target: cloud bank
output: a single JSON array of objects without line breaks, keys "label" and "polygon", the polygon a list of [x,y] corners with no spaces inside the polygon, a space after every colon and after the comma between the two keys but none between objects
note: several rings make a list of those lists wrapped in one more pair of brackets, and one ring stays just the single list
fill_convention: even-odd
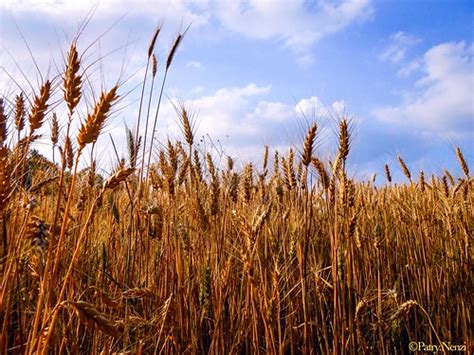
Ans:
[{"label": "cloud bank", "polygon": [[413,87],[405,93],[403,101],[399,104],[379,107],[373,111],[375,115],[379,120],[388,124],[414,128],[421,131],[451,135],[453,137],[469,135],[474,135],[474,125],[472,119],[474,115],[474,103],[472,96],[474,89],[474,77],[473,64],[474,44],[462,41],[444,43],[434,46],[425,53],[421,61],[419,71],[423,74],[415,83]]}]

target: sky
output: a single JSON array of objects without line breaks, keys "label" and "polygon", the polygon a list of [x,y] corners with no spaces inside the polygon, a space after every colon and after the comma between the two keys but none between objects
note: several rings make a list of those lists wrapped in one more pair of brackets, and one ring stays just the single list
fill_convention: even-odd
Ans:
[{"label": "sky", "polygon": [[[461,148],[469,165],[474,169],[474,2],[459,0],[382,0],[240,0],[228,1],[194,0],[117,0],[87,1],[49,0],[0,0],[0,94],[8,104],[21,89],[30,96],[44,77],[53,78],[63,70],[65,54],[81,23],[95,5],[97,9],[77,41],[87,79],[84,98],[73,124],[77,129],[100,90],[109,89],[119,80],[121,98],[96,148],[97,159],[110,167],[115,158],[109,135],[113,137],[120,155],[125,155],[125,123],[133,129],[137,117],[141,85],[146,65],[148,45],[157,25],[163,26],[154,51],[158,62],[157,87],[161,80],[167,55],[176,35],[191,25],[174,59],[168,75],[163,104],[158,118],[157,145],[165,144],[168,137],[177,139],[182,135],[173,105],[182,102],[191,110],[200,148],[212,150],[218,161],[229,154],[242,164],[247,161],[260,161],[264,144],[284,152],[291,146],[301,149],[307,128],[315,120],[318,125],[316,155],[324,159],[331,159],[336,154],[338,118],[345,116],[352,120],[352,143],[348,166],[351,175],[359,179],[369,179],[374,172],[381,176],[386,162],[392,169],[392,174],[399,180],[402,175],[396,160],[400,154],[412,171],[439,174],[446,168],[461,176],[454,152],[455,145]],[[45,155],[50,156],[50,147],[40,141],[36,148]],[[66,119],[65,110],[60,105],[54,107],[64,126]],[[158,89],[152,97],[151,114],[155,112]],[[54,99],[61,100],[60,88]],[[146,102],[150,88],[147,84]]]}]

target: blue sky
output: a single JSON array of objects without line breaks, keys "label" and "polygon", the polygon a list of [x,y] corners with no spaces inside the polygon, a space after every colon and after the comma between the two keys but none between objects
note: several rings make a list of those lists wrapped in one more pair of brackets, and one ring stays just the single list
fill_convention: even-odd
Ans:
[{"label": "blue sky", "polygon": [[[102,0],[79,42],[79,51],[83,51],[103,32],[109,30],[87,53],[86,63],[105,56],[98,64],[100,69],[88,73],[92,86],[99,90],[101,86],[111,86],[119,76],[121,67],[125,65],[128,80],[121,90],[127,94],[107,128],[123,152],[124,122],[133,127],[138,106],[139,85],[145,67],[148,42],[157,23],[165,23],[155,51],[160,64],[164,62],[170,45],[178,31],[193,22],[171,68],[159,124],[159,140],[180,135],[173,108],[168,100],[182,99],[194,110],[198,136],[211,136],[217,151],[247,160],[258,160],[264,144],[284,151],[291,145],[300,146],[309,120],[316,119],[320,127],[317,154],[325,158],[333,157],[336,148],[337,115],[353,116],[353,147],[350,158],[351,175],[366,179],[374,172],[382,174],[385,162],[391,166],[395,176],[401,176],[395,158],[400,153],[414,172],[423,169],[428,173],[440,173],[446,167],[459,173],[452,145],[460,145],[471,167],[474,161],[474,31],[474,3],[470,1],[373,1],[369,0],[309,1],[258,0],[212,1],[205,0],[145,1]],[[95,2],[14,0],[0,0],[0,65],[28,91],[28,86],[10,56],[14,57],[27,76],[35,83],[36,71],[16,24],[20,28],[41,68],[46,71],[49,67],[52,77],[63,65],[62,57],[81,20]],[[8,96],[19,90],[0,69],[0,95]],[[108,137],[102,137],[98,149],[99,158],[108,163],[113,158]],[[85,104],[77,120],[88,112]]]}]

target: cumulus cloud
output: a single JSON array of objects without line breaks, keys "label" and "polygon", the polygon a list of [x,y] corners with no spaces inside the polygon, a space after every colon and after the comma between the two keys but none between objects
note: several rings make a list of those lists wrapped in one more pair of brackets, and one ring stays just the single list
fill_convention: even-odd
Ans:
[{"label": "cumulus cloud", "polygon": [[[166,28],[175,28],[176,23],[193,23],[193,29],[216,24],[221,31],[229,30],[252,39],[276,40],[296,54],[299,62],[306,65],[312,62],[311,46],[323,37],[342,30],[354,22],[366,19],[372,13],[371,0],[343,0],[336,2],[320,1],[310,7],[307,1],[300,0],[288,1],[250,1],[218,2],[203,0],[139,0],[132,3],[124,0],[101,0],[92,22],[81,36],[78,47],[82,55],[85,46],[93,42],[99,34],[105,33],[121,15],[126,15],[125,22],[118,25],[90,49],[84,58],[84,67],[94,63],[87,73],[88,80],[85,87],[88,91],[84,98],[89,107],[94,103],[91,85],[96,96],[102,88],[108,88],[116,82],[124,65],[124,74],[120,79],[128,81],[122,89],[124,94],[128,93],[130,102],[122,102],[123,109],[118,112],[107,127],[107,132],[117,136],[116,143],[119,151],[125,151],[123,122],[133,126],[136,115],[139,82],[143,76],[145,53],[133,53],[136,48],[146,48],[150,33],[135,33],[129,38],[129,28],[144,32],[142,26],[136,27],[137,19],[148,21],[151,27],[160,19],[166,19]],[[259,156],[263,142],[274,145],[286,145],[283,131],[302,128],[294,123],[302,113],[311,118],[326,115],[325,107],[317,97],[302,98],[296,105],[270,98],[271,86],[249,84],[233,87],[224,87],[208,95],[202,95],[206,88],[196,87],[188,92],[192,99],[186,102],[195,109],[199,134],[207,134],[218,139],[227,139],[229,148],[244,150],[246,156],[252,152]],[[43,73],[50,67],[50,77],[61,72],[64,66],[64,59],[61,55],[67,51],[69,40],[61,41],[64,33],[74,34],[80,22],[97,2],[93,0],[76,1],[62,0],[0,0],[0,18],[9,20],[3,22],[0,50],[8,49],[21,68],[28,68],[25,75],[34,79],[36,70],[14,25],[12,19],[19,23]],[[159,121],[160,133],[165,134],[179,135],[176,114],[170,103],[164,102]],[[8,66],[9,73],[21,80],[21,76],[4,51],[0,55],[1,66]],[[97,151],[110,151],[110,139],[106,136],[99,140]],[[201,63],[185,58],[188,68],[202,68]],[[0,84],[12,85],[8,77],[0,73]],[[328,105],[334,109],[341,109],[343,101]],[[80,110],[83,117],[87,111],[85,107]],[[17,87],[12,87],[11,91],[16,93]],[[58,49],[60,41],[64,48]],[[30,26],[22,26],[22,21]],[[142,41],[138,44],[137,36]],[[133,78],[126,76],[134,74]]]},{"label": "cumulus cloud", "polygon": [[[319,98],[315,96],[304,98],[293,104],[277,101],[272,101],[267,98],[271,95],[271,87],[250,83],[243,86],[221,88],[211,94],[189,99],[183,99],[185,106],[189,109],[195,126],[197,139],[203,136],[209,137],[215,142],[219,142],[220,147],[228,154],[246,160],[254,160],[259,158],[264,144],[285,149],[291,144],[300,144],[299,140],[306,132],[302,131],[302,112],[309,119],[316,119],[327,118],[330,111],[341,108],[343,101],[336,102],[326,107]],[[181,139],[182,134],[176,112],[171,102],[164,102],[160,112],[158,132],[161,137],[168,136]],[[117,145],[121,146],[120,150],[125,151],[125,145],[117,139]],[[134,113],[122,112],[120,116],[130,116]],[[121,134],[122,130],[113,128],[114,132]]]},{"label": "cumulus cloud", "polygon": [[320,98],[314,96],[310,96],[312,97],[302,99],[295,105],[295,110],[303,115],[303,116],[311,118],[326,118],[332,115],[342,115],[344,111],[345,107],[345,103],[343,100],[337,101],[328,106],[323,103]]},{"label": "cumulus cloud", "polygon": [[[303,98],[294,104],[269,100],[271,93],[271,86],[258,85],[253,82],[243,86],[221,88],[209,95],[200,96],[196,98],[184,100],[185,106],[190,109],[191,116],[196,130],[196,142],[203,136],[209,136],[213,142],[219,142],[219,146],[225,154],[237,157],[243,161],[257,161],[261,156],[263,145],[267,144],[280,151],[286,151],[291,144],[300,144],[300,139],[305,133],[302,129],[301,120],[303,112],[308,119],[319,119],[329,117],[331,110],[341,110],[344,105],[343,101],[337,101],[326,107],[318,97],[314,96]],[[116,108],[97,144],[95,151],[104,164],[112,166],[116,159],[114,151],[110,149],[110,134],[114,141],[120,156],[127,156],[126,140],[124,126],[126,122],[132,130],[137,113],[136,103],[132,102],[131,98],[125,97]],[[158,120],[156,147],[165,142],[168,137],[182,139],[182,134],[178,117],[174,106],[175,102],[163,101]],[[37,145],[40,152],[46,156],[51,157],[50,147],[46,145]],[[149,135],[153,123],[154,111],[153,107],[149,124]],[[79,123],[76,117],[73,126],[73,136]],[[143,135],[145,128],[142,120],[141,130]],[[196,92],[190,96],[196,96]]]},{"label": "cumulus cloud", "polygon": [[462,41],[444,43],[434,46],[425,53],[420,64],[423,76],[417,80],[415,84],[404,96],[403,102],[398,105],[378,107],[374,112],[377,118],[387,123],[415,128],[421,131],[442,133],[454,136],[469,134],[473,135],[474,127],[472,118],[474,114],[474,103],[471,96],[474,91],[474,81],[473,62],[474,44]]},{"label": "cumulus cloud", "polygon": [[297,120],[304,116],[310,120],[315,119],[326,118],[334,112],[342,112],[344,105],[344,101],[337,101],[328,106],[324,105],[318,97],[314,96],[302,99],[294,105],[277,101],[269,101],[264,98],[271,92],[271,86],[259,86],[252,83],[242,87],[226,88],[219,89],[212,95],[186,101],[187,105],[194,108],[198,114],[199,128],[204,133],[208,133],[212,136],[235,135],[242,137],[242,135],[251,136],[260,136],[272,127],[277,127],[281,124],[287,124]]},{"label": "cumulus cloud", "polygon": [[280,102],[276,102],[260,101],[257,105],[252,115],[257,119],[259,118],[274,122],[280,122],[278,123],[284,122],[291,118],[294,114],[294,112],[290,106],[286,104]]},{"label": "cumulus cloud", "polygon": [[222,29],[245,35],[252,39],[275,39],[294,52],[298,63],[305,66],[310,65],[314,59],[311,53],[311,46],[322,38],[342,30],[355,22],[365,20],[373,14],[371,0],[361,0],[319,1],[313,4],[305,0],[272,0],[243,0],[214,2],[209,0],[138,0],[133,2],[122,0],[102,0],[98,3],[94,0],[0,0],[0,9],[19,16],[27,14],[41,14],[52,18],[59,23],[66,24],[71,23],[71,18],[84,18],[94,6],[99,5],[93,18],[113,17],[117,18],[123,15],[138,16],[153,20],[157,18],[166,19],[167,24],[192,23],[194,29],[209,25],[213,19]]},{"label": "cumulus cloud", "polygon": [[173,21],[177,18],[181,21],[188,23],[192,22],[194,27],[198,27],[207,24],[209,17],[209,13],[205,11],[208,7],[208,0],[139,0],[131,2],[124,0],[85,0],[78,1],[74,0],[0,0],[0,9],[7,10],[17,15],[28,14],[42,14],[53,17],[58,21],[63,22],[69,22],[72,15],[73,18],[82,17],[86,15],[97,6],[97,10],[93,16],[100,19],[104,17],[128,15],[134,16],[139,15],[151,18],[165,18],[169,21]]},{"label": "cumulus cloud", "polygon": [[297,54],[301,64],[310,64],[313,59],[309,49],[316,42],[322,38],[339,31],[355,22],[364,20],[371,16],[373,11],[370,0],[345,0],[335,3],[327,1],[321,1],[311,6],[305,0],[295,0],[291,1],[281,0],[268,1],[262,0],[251,0],[247,1],[219,2],[216,14],[223,25],[230,30],[243,34],[251,38],[262,39],[278,39],[282,41],[284,46],[289,48]]},{"label": "cumulus cloud", "polygon": [[255,132],[255,126],[247,118],[247,114],[250,107],[250,99],[253,97],[258,97],[267,93],[270,91],[270,86],[260,87],[252,83],[244,87],[226,88],[220,89],[210,96],[205,96],[188,102],[191,106],[195,107],[199,114],[200,127],[201,131],[208,133],[212,135],[220,136],[232,133],[239,134],[250,134]]}]

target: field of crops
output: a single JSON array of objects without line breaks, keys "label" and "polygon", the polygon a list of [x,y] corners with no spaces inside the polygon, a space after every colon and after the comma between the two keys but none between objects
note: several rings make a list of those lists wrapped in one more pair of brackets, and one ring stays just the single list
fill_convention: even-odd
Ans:
[{"label": "field of crops", "polygon": [[[346,162],[351,152],[351,119],[339,118],[338,153],[331,161],[319,157],[315,144],[319,132],[317,122],[309,124],[305,140],[284,153],[263,146],[258,165],[250,162],[238,168],[230,156],[224,164],[217,164],[215,156],[196,146],[193,120],[184,103],[175,107],[183,134],[182,139],[156,142],[154,112],[146,114],[147,94],[142,95],[135,128],[128,131],[128,157],[117,156],[115,172],[109,176],[101,176],[92,150],[123,94],[120,82],[86,98],[87,70],[74,40],[66,54],[62,73],[45,80],[34,91],[18,89],[13,95],[0,96],[0,353],[57,354],[240,353],[408,353],[410,341],[473,349],[473,275],[474,185],[461,149],[453,149],[453,159],[457,159],[464,175],[458,176],[446,170],[443,175],[431,176],[412,171],[399,155],[398,166],[385,166],[386,180],[383,184],[355,180],[347,173]],[[178,35],[168,54],[163,73],[157,73],[154,51],[157,30],[148,48],[148,64],[142,87],[163,87],[184,33]],[[50,142],[55,162],[46,159],[34,150],[40,129]],[[401,169],[407,178],[403,183],[392,181],[391,169]],[[76,109],[86,100],[91,104],[86,116],[80,118]],[[163,82],[154,83],[163,74]]]}]

